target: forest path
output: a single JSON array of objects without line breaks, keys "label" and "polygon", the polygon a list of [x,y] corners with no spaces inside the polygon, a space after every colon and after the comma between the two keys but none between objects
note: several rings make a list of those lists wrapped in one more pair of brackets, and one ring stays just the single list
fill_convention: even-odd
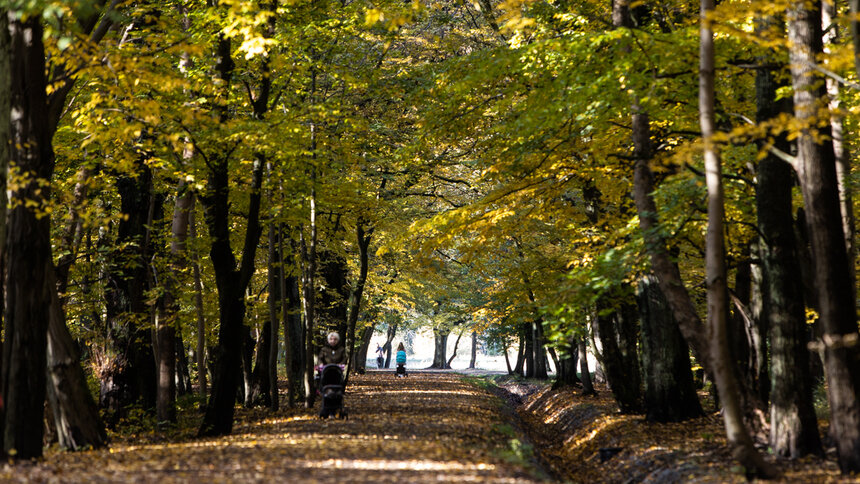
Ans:
[{"label": "forest path", "polygon": [[189,436],[175,441],[159,441],[157,433],[113,443],[110,449],[77,453],[50,453],[39,463],[3,467],[0,471],[1,482],[267,482],[394,482],[399,483],[444,482],[520,483],[541,481],[540,474],[529,462],[511,416],[499,399],[486,390],[451,372],[412,371],[407,378],[395,378],[392,371],[371,371],[363,375],[354,375],[345,396],[349,419],[318,419],[319,400],[314,410],[286,409],[273,414],[260,409],[239,411],[233,435],[221,438],[196,439]]}]

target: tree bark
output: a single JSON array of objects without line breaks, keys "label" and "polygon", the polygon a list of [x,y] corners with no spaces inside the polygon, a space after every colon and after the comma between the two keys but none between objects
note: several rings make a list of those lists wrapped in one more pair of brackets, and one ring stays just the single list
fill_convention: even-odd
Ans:
[{"label": "tree bark", "polygon": [[[200,395],[206,396],[208,392],[207,387],[207,382],[206,331],[203,302],[203,287],[197,249],[191,250],[191,261],[193,276],[194,298],[194,302],[196,318],[196,342],[197,376]],[[194,207],[192,206],[190,210],[189,229],[189,234],[192,240],[196,240],[196,218],[194,215]]]},{"label": "tree bark", "polygon": [[[198,433],[201,437],[231,434],[234,411],[234,405],[239,382],[243,349],[246,333],[244,322],[245,310],[244,295],[254,271],[255,255],[261,232],[259,221],[262,175],[262,163],[258,157],[254,164],[241,266],[237,270],[237,264],[230,242],[229,185],[229,173],[226,159],[215,160],[210,166],[208,194],[201,198],[206,209],[206,220],[212,242],[210,256],[215,271],[219,305],[220,332],[218,346],[214,355],[216,371],[204,418]],[[229,41],[223,39],[219,50],[223,58],[229,59]],[[227,80],[229,85],[229,75],[222,74]],[[232,65],[228,70],[232,73]]]},{"label": "tree bark", "polygon": [[108,328],[108,361],[103,366],[101,375],[100,404],[106,411],[108,425],[113,426],[119,421],[130,404],[139,400],[148,409],[156,406],[157,382],[155,360],[152,343],[151,331],[143,328],[141,323],[149,318],[149,309],[145,301],[145,292],[148,288],[148,230],[152,185],[151,172],[144,162],[145,153],[139,153],[137,178],[122,174],[116,181],[121,200],[121,213],[129,215],[119,222],[116,243],[125,247],[122,252],[112,253],[108,271],[108,286],[105,291],[106,309],[106,321]]},{"label": "tree bark", "polygon": [[797,139],[797,171],[805,206],[806,219],[814,263],[814,280],[816,285],[825,357],[824,361],[831,415],[831,434],[836,442],[840,468],[843,473],[860,472],[860,368],[857,364],[860,348],[855,313],[856,307],[843,228],[833,147],[828,126],[819,126],[818,113],[826,98],[822,84],[814,74],[813,67],[817,65],[817,56],[822,50],[820,4],[809,9],[804,2],[796,2],[789,10],[788,23],[792,80],[794,88],[795,117],[804,126]]},{"label": "tree bark", "polygon": [[581,382],[577,375],[577,366],[579,354],[579,349],[578,342],[572,338],[568,340],[567,348],[561,348],[561,353],[557,367],[556,381],[553,385],[553,389],[557,389],[563,386],[570,385],[574,385]]},{"label": "tree bark", "polygon": [[775,477],[776,470],[766,463],[756,448],[745,426],[740,398],[741,392],[733,367],[726,334],[728,314],[728,293],[725,257],[723,221],[725,216],[720,154],[712,139],[716,133],[714,109],[715,99],[714,89],[715,59],[714,37],[709,17],[714,8],[714,0],[701,0],[700,38],[699,95],[699,114],[704,146],[704,160],[708,198],[708,226],[706,238],[706,274],[708,321],[706,331],[708,335],[713,374],[723,409],[723,418],[729,444],[732,448],[733,457],[745,467],[747,474],[763,477]]},{"label": "tree bark", "polygon": [[[84,372],[81,366],[77,346],[67,328],[61,302],[57,294],[54,290],[51,295],[47,350],[48,388],[48,397],[54,416],[54,422],[60,446],[72,450],[95,449],[107,446],[107,435],[96,404],[88,388]],[[53,280],[53,265],[46,272]]]},{"label": "tree bark", "polygon": [[582,396],[592,396],[597,394],[593,386],[587,359],[587,346],[584,338],[580,338],[578,341],[578,351],[579,355],[582,389]]},{"label": "tree bark", "polygon": [[679,330],[655,277],[647,275],[640,283],[638,298],[641,317],[641,335],[642,357],[645,388],[645,412],[647,421],[664,422],[677,422],[704,415],[695,388],[689,358],[689,349]]},{"label": "tree bark", "polygon": [[[602,364],[607,380],[622,413],[633,414],[642,412],[641,383],[638,354],[635,349],[636,337],[631,340],[624,335],[630,331],[624,331],[623,326],[632,324],[627,319],[636,319],[631,315],[635,309],[624,303],[624,307],[615,309],[609,314],[601,314],[606,311],[599,311],[596,319],[597,331],[602,346]],[[626,351],[618,344],[623,341]]]},{"label": "tree bark", "polygon": [[364,222],[361,218],[357,221],[356,228],[356,236],[359,252],[359,271],[357,279],[349,296],[349,301],[346,321],[348,329],[346,346],[348,367],[346,373],[346,381],[348,381],[352,366],[364,368],[364,360],[356,360],[353,356],[356,350],[355,337],[356,326],[361,305],[362,297],[367,277],[369,262],[369,246],[374,230],[373,226],[365,231]]},{"label": "tree bark", "polygon": [[[851,161],[844,137],[844,126],[842,114],[840,114],[841,107],[840,84],[828,76],[825,80],[829,100],[831,131],[831,139],[833,146],[843,230],[848,260],[855,261],[856,251],[854,241],[855,223],[853,209],[853,195],[850,184]],[[837,14],[837,1],[822,1],[822,28],[827,30],[823,39],[823,51],[828,55],[832,53],[830,46],[839,44],[839,24],[836,20]],[[854,264],[849,264],[849,270],[852,284],[856,284],[856,278]]]},{"label": "tree bark", "polygon": [[[796,245],[792,212],[792,193],[793,177],[789,164],[773,155],[769,154],[758,163],[756,193],[758,225],[762,237],[757,245],[761,268],[760,294],[762,298],[761,325],[769,328],[771,353],[770,410],[770,445],[774,454],[781,457],[797,458],[807,454],[821,454],[822,448],[812,398],[812,380],[808,368],[807,332],[802,278]],[[771,69],[758,69],[756,78],[757,98],[757,122],[764,122],[788,110],[790,106],[776,101],[777,82],[775,74]],[[790,144],[782,135],[775,142],[776,148],[790,153]]]},{"label": "tree bark", "polygon": [[446,329],[434,328],[434,354],[433,361],[430,368],[439,369],[445,369],[447,361],[447,342],[450,331]]},{"label": "tree bark", "polygon": [[187,265],[187,243],[191,212],[193,208],[194,194],[182,179],[178,184],[171,226],[170,259],[170,274],[165,279],[167,283],[164,296],[165,318],[156,325],[159,352],[158,357],[158,393],[156,408],[159,421],[176,422],[176,321],[179,311],[178,294],[183,270]]},{"label": "tree bark", "polygon": [[393,352],[392,343],[394,338],[395,338],[398,325],[395,323],[389,323],[386,338],[386,342],[383,346],[384,351],[386,355],[385,359],[384,368],[390,368],[390,364],[391,358]]},{"label": "tree bark", "polygon": [[524,376],[527,378],[533,378],[536,376],[535,359],[535,347],[533,323],[523,323],[523,328],[525,339],[524,352],[525,368],[525,372]]},{"label": "tree bark", "polygon": [[[4,404],[3,447],[6,454],[15,459],[28,459],[41,457],[46,389],[47,333],[52,294],[56,291],[51,284],[52,258],[51,254],[50,217],[39,215],[50,198],[50,190],[39,183],[51,180],[54,166],[54,156],[48,124],[43,33],[40,15],[32,15],[24,19],[16,18],[9,21],[11,87],[10,91],[11,138],[10,166],[24,173],[31,173],[33,177],[12,193],[13,209],[9,212],[7,248],[8,252],[2,379]],[[36,201],[36,207],[26,207],[24,200]]]},{"label": "tree bark", "polygon": [[463,333],[464,332],[460,331],[455,341],[455,345],[452,352],[451,357],[447,359],[445,366],[446,369],[450,369],[452,361],[456,358],[460,341]]},{"label": "tree bark", "polygon": [[477,345],[478,339],[476,331],[473,331],[471,337],[471,354],[470,358],[469,369],[474,369],[476,366],[477,349]]},{"label": "tree bark", "polygon": [[[279,263],[280,259],[277,247],[280,234],[273,219],[269,219],[268,232],[268,283],[269,289],[268,300],[269,318],[271,334],[270,338],[271,342],[268,357],[269,394],[270,408],[275,411],[279,409],[278,378],[277,360],[279,347],[280,321],[278,314],[278,310],[284,310],[286,305],[281,297],[283,293],[281,286],[283,279],[281,275],[282,267]],[[273,199],[272,191],[269,190],[269,200]],[[269,164],[267,172],[271,173],[271,164]]]}]

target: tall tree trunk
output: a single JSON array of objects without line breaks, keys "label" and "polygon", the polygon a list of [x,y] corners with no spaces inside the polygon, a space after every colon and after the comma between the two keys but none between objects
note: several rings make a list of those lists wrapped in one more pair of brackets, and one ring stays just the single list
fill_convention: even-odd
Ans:
[{"label": "tall tree trunk", "polygon": [[714,0],[701,0],[700,38],[699,103],[699,114],[704,144],[704,160],[708,198],[708,226],[706,238],[706,274],[708,320],[707,329],[713,373],[723,408],[723,417],[729,443],[734,457],[745,467],[748,474],[769,477],[775,475],[775,469],[766,463],[755,447],[749,433],[745,427],[740,399],[741,391],[734,371],[726,333],[728,314],[728,295],[724,241],[724,201],[720,155],[713,139],[716,132],[714,109],[715,99],[714,89],[715,59],[714,38],[709,16],[714,10]]},{"label": "tall tree trunk", "polygon": [[624,303],[625,307],[617,309],[609,314],[599,311],[596,319],[597,331],[602,347],[602,363],[606,378],[622,413],[633,414],[642,412],[641,384],[638,355],[635,349],[635,338],[632,343],[633,348],[627,348],[624,352],[618,342],[625,341],[630,346],[627,338],[623,338],[624,329],[625,319],[635,319],[629,313],[634,311],[630,304]]},{"label": "tall tree trunk", "polygon": [[164,298],[165,318],[157,324],[156,328],[159,352],[158,357],[158,395],[156,407],[159,421],[176,422],[176,322],[179,310],[178,294],[182,272],[187,265],[187,243],[191,210],[193,209],[194,195],[183,179],[178,185],[171,227],[170,257],[171,269],[169,276],[165,278],[167,282]]},{"label": "tall tree trunk", "polygon": [[521,327],[519,334],[519,340],[517,358],[514,369],[514,374],[525,376],[525,372],[524,371],[527,348],[526,337],[524,329]]},{"label": "tall tree trunk", "polygon": [[[198,432],[200,436],[230,435],[232,428],[234,407],[241,371],[243,348],[247,331],[244,322],[245,310],[244,295],[254,272],[255,254],[261,232],[259,220],[262,176],[262,163],[259,158],[254,163],[250,198],[247,215],[248,219],[243,248],[241,265],[237,270],[237,263],[230,243],[229,176],[226,159],[215,160],[210,166],[208,194],[201,198],[206,209],[206,220],[212,242],[210,256],[215,272],[219,304],[220,329],[218,346],[213,357],[215,365],[215,375],[204,419]],[[229,59],[229,40],[221,46],[221,56]]]},{"label": "tall tree trunk", "polygon": [[582,393],[583,396],[589,396],[596,395],[596,392],[593,386],[587,359],[587,346],[584,338],[580,338],[578,341],[578,349],[580,364],[581,380],[583,388]]},{"label": "tall tree trunk", "polygon": [[360,375],[366,371],[366,362],[371,340],[373,335],[374,329],[372,326],[367,326],[362,329],[360,337],[358,339],[358,348],[356,349],[355,368]]},{"label": "tall tree trunk", "polygon": [[534,377],[540,379],[548,379],[547,364],[547,359],[543,323],[543,319],[540,318],[533,323],[534,337],[534,354],[535,372]]},{"label": "tall tree trunk", "polygon": [[263,327],[256,342],[256,350],[253,370],[249,378],[249,384],[244,400],[245,406],[249,408],[255,406],[271,406],[271,402],[269,364],[269,360],[271,349],[271,340],[272,327],[271,320],[267,319],[264,323]]},{"label": "tall tree trunk", "polygon": [[[808,369],[807,328],[805,317],[804,290],[796,246],[792,213],[792,192],[793,178],[790,165],[774,155],[769,154],[758,163],[756,193],[758,222],[761,238],[757,246],[761,267],[762,326],[769,327],[771,352],[770,413],[770,445],[775,455],[794,458],[809,454],[820,454],[822,450],[812,398],[812,379]],[[790,108],[785,103],[777,103],[776,96],[778,85],[775,73],[769,69],[758,69],[756,78],[757,98],[757,122],[766,122]],[[785,137],[780,136],[774,146],[785,152],[790,152],[790,146]]]},{"label": "tall tree trunk", "polygon": [[553,389],[557,389],[563,386],[570,385],[574,385],[581,382],[577,375],[577,366],[579,354],[579,349],[578,342],[572,338],[568,340],[567,347],[560,350],[562,351],[557,366],[556,382],[553,385]]},{"label": "tall tree trunk", "polygon": [[445,369],[447,362],[447,343],[450,330],[437,328],[434,328],[434,354],[433,361],[430,368],[439,369]]},{"label": "tall tree trunk", "polygon": [[534,378],[536,374],[535,361],[535,351],[534,332],[533,323],[523,323],[525,340],[524,350],[525,370],[524,376],[528,378]]},{"label": "tall tree trunk", "polygon": [[690,365],[688,347],[679,330],[655,277],[649,276],[641,279],[638,298],[641,317],[641,348],[645,386],[645,412],[647,421],[666,422],[676,422],[704,415],[696,392]]},{"label": "tall tree trunk", "polygon": [[393,351],[392,352],[393,347],[392,343],[394,338],[395,338],[398,325],[395,323],[389,323],[386,338],[386,342],[383,346],[384,351],[386,355],[385,359],[384,368],[390,368],[390,364],[391,358]]},{"label": "tall tree trunk", "polygon": [[509,356],[508,354],[509,348],[506,343],[503,349],[503,352],[505,361],[508,374],[510,375],[514,374],[514,370],[511,365],[510,362]]},{"label": "tall tree trunk", "polygon": [[306,361],[304,352],[306,346],[303,339],[300,290],[297,277],[292,276],[285,279],[284,284],[287,293],[288,311],[284,316],[283,322],[286,351],[286,361],[288,376],[288,404],[292,409],[296,404],[296,398],[303,394],[304,384],[304,365]]},{"label": "tall tree trunk", "polygon": [[473,369],[476,367],[477,349],[477,345],[478,339],[476,330],[471,333],[471,349],[470,358],[469,369]]},{"label": "tall tree trunk", "polygon": [[188,355],[181,332],[177,332],[175,341],[176,365],[176,388],[177,396],[189,395],[192,391],[192,386],[188,360]]},{"label": "tall tree trunk", "polygon": [[460,331],[455,341],[455,345],[452,352],[451,357],[447,359],[445,366],[446,369],[450,369],[452,361],[456,358],[460,341],[463,333],[463,331]]},{"label": "tall tree trunk", "polygon": [[[317,191],[316,166],[312,164],[316,163],[316,124],[311,121],[310,130],[311,165],[310,169],[310,193],[308,199],[309,218],[307,239],[305,239],[304,229],[300,230],[301,241],[302,293],[302,304],[304,320],[305,365],[304,369],[305,399],[305,406],[311,409],[315,397],[314,378],[314,370],[315,348],[314,343],[315,321],[315,282],[317,262]],[[316,94],[316,71],[312,69],[311,78],[310,98],[313,99]]]},{"label": "tall tree trunk", "polygon": [[[6,249],[7,239],[7,209],[8,205],[7,192],[7,176],[9,167],[12,132],[11,119],[12,76],[11,61],[11,45],[8,12],[4,6],[0,11],[0,294],[4,294],[7,253]],[[0,296],[0,314],[4,313],[5,300]],[[2,345],[0,345],[0,364],[2,364]],[[2,432],[2,417],[0,417],[0,432]],[[2,321],[0,321],[0,330],[2,330]]]},{"label": "tall tree trunk", "polygon": [[[278,315],[279,308],[285,308],[284,300],[280,296],[284,293],[281,289],[282,278],[281,273],[283,269],[279,263],[280,257],[277,248],[278,242],[281,235],[278,231],[274,220],[270,218],[268,230],[268,283],[269,289],[268,300],[269,318],[271,334],[270,338],[271,342],[268,357],[269,394],[270,408],[276,411],[279,407],[277,359],[279,346],[280,322]],[[268,198],[273,201],[273,196],[270,189]],[[271,175],[271,162],[268,166],[268,171]]]},{"label": "tall tree trunk", "polygon": [[838,183],[829,126],[819,126],[818,112],[826,98],[822,85],[814,75],[818,55],[822,50],[820,5],[808,8],[805,2],[797,2],[789,9],[788,22],[791,67],[794,90],[795,116],[804,127],[797,139],[797,170],[805,205],[806,220],[814,262],[814,279],[817,290],[825,358],[825,370],[831,414],[831,433],[836,442],[841,472],[860,472],[860,368],[857,364],[860,347],[855,313],[856,305],[846,249],[839,199]]},{"label": "tall tree trunk", "polygon": [[[856,255],[856,250],[854,242],[854,230],[853,195],[850,184],[851,162],[848,149],[843,135],[844,131],[840,97],[840,84],[828,76],[825,80],[831,114],[831,138],[833,146],[843,230],[848,259],[854,262]],[[836,20],[837,14],[837,1],[822,1],[822,27],[825,32],[823,40],[823,51],[828,55],[832,53],[830,46],[835,46],[840,42],[839,35],[839,25]],[[848,267],[852,284],[856,284],[855,265],[850,263]]]},{"label": "tall tree trunk", "polygon": [[[191,262],[193,274],[194,301],[196,320],[196,342],[197,376],[200,395],[207,396],[207,385],[206,328],[204,313],[203,298],[203,288],[198,255],[196,249],[191,250]],[[194,214],[194,207],[192,206],[190,210],[190,221],[189,234],[192,240],[196,240],[196,222]]]},{"label": "tall tree trunk", "polygon": [[115,425],[131,403],[139,401],[148,409],[156,406],[157,384],[155,360],[152,343],[151,331],[142,327],[141,322],[146,321],[149,313],[145,293],[148,288],[148,230],[152,185],[151,172],[144,162],[147,154],[139,153],[137,178],[124,175],[117,178],[117,187],[121,200],[121,212],[127,215],[118,225],[117,244],[125,247],[122,251],[112,254],[108,272],[108,285],[105,291],[106,309],[106,322],[108,326],[108,360],[101,373],[100,405],[106,410],[109,427]]},{"label": "tall tree trunk", "polygon": [[[355,334],[356,326],[361,305],[362,297],[368,272],[369,258],[368,249],[374,230],[373,226],[365,231],[363,224],[363,220],[359,219],[356,225],[356,237],[359,250],[359,273],[349,297],[347,316],[347,347],[346,345],[348,367],[346,374],[346,380],[348,381],[351,370],[353,366],[357,366],[353,356],[356,349]],[[361,360],[360,366],[364,368],[364,360]]]},{"label": "tall tree trunk", "polygon": [[[12,193],[12,201],[19,201],[9,213],[7,247],[8,253],[2,379],[4,404],[3,437],[4,451],[13,458],[29,459],[41,457],[46,389],[47,333],[53,288],[50,228],[50,218],[39,214],[50,198],[50,191],[38,182],[51,180],[54,166],[54,154],[48,129],[44,47],[42,43],[41,15],[32,15],[25,19],[10,20],[11,130],[10,166],[24,173],[32,173],[33,178]],[[28,209],[24,200],[36,201],[36,206]]]},{"label": "tall tree trunk", "polygon": [[[51,295],[47,350],[48,384],[48,397],[54,416],[54,422],[60,446],[73,450],[104,447],[107,443],[107,435],[96,404],[88,388],[84,372],[81,366],[77,346],[67,328],[59,295],[54,291]],[[52,265],[47,271],[53,271]]]}]

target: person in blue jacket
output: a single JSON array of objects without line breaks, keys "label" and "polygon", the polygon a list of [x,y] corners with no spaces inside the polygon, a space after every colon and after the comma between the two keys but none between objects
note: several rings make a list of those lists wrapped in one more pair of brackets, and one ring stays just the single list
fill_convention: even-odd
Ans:
[{"label": "person in blue jacket", "polygon": [[402,342],[397,347],[396,357],[396,361],[397,367],[396,374],[398,377],[402,376],[406,376],[405,366],[406,364],[406,354],[404,346]]}]

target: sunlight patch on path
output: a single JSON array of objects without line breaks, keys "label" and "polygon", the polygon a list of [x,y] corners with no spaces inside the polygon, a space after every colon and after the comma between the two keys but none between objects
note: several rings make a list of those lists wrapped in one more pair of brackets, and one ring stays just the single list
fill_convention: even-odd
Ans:
[{"label": "sunlight patch on path", "polygon": [[492,471],[496,469],[495,465],[484,463],[465,463],[454,461],[401,460],[332,459],[318,461],[312,460],[295,460],[292,465],[309,468],[330,469],[329,468],[367,470],[401,470],[424,471],[456,471],[461,472]]}]

